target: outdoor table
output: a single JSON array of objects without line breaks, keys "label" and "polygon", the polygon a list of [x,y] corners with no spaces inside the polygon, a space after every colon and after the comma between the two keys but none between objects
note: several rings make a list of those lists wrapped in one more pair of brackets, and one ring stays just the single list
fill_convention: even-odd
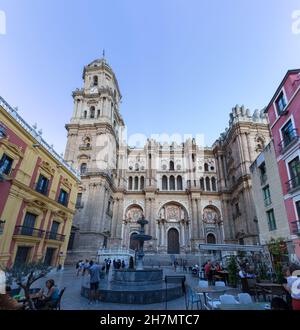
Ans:
[{"label": "outdoor table", "polygon": [[270,288],[274,287],[275,288],[283,287],[283,285],[281,284],[269,282],[265,283],[264,282],[262,283],[257,282],[256,285],[260,287]]},{"label": "outdoor table", "polygon": [[224,270],[220,271],[219,271],[214,274],[218,276],[219,274],[223,279],[226,284],[228,283],[228,278],[229,272]]},{"label": "outdoor table", "polygon": [[270,310],[270,305],[265,303],[252,303],[250,304],[220,304],[219,307],[220,310]]},{"label": "outdoor table", "polygon": [[204,297],[204,304],[207,309],[207,294],[212,293],[218,293],[222,294],[231,289],[232,289],[231,287],[211,286],[205,287],[201,287],[197,286],[199,287],[194,287],[193,289],[196,294],[200,294],[202,293]]}]

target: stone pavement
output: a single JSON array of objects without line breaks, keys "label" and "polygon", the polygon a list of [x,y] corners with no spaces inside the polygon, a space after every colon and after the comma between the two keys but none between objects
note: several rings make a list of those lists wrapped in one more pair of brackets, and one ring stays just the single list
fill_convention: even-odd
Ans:
[{"label": "stone pavement", "polygon": [[[66,290],[63,296],[61,306],[62,310],[165,310],[165,302],[162,303],[148,304],[143,305],[121,304],[102,302],[89,305],[88,300],[80,295],[81,285],[84,281],[89,281],[89,275],[81,276],[83,275],[76,276],[76,268],[68,266],[63,270],[58,272],[54,270],[47,275],[47,277],[41,279],[33,284],[33,287],[44,287],[45,280],[51,278],[55,280],[55,282],[59,289],[66,287]],[[164,275],[185,275],[187,284],[191,286],[197,286],[198,282],[198,278],[191,275],[191,274],[184,272],[178,268],[176,272],[170,267],[163,267]],[[168,310],[184,310],[186,309],[184,296],[180,298],[172,301],[168,301],[167,306]],[[237,294],[237,289],[234,289],[227,292],[233,294]],[[105,278],[106,282],[109,279]],[[196,303],[193,307],[196,308]],[[110,273],[109,278],[112,277]]]}]

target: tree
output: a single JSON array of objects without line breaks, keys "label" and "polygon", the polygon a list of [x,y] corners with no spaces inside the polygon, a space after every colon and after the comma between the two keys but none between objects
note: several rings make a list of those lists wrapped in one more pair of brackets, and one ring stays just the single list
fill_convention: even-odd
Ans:
[{"label": "tree", "polygon": [[287,252],[287,247],[285,242],[283,238],[276,238],[278,239],[271,238],[269,242],[267,243],[270,254],[271,254],[273,266],[276,276],[276,282],[281,283],[283,279],[283,267],[284,259],[287,258],[288,253]]},{"label": "tree", "polygon": [[237,278],[238,268],[237,261],[235,256],[230,256],[229,262],[228,265],[228,273],[229,283],[232,287],[236,287],[237,285]]},{"label": "tree", "polygon": [[25,298],[29,305],[29,309],[35,309],[34,303],[30,297],[30,289],[33,283],[42,278],[46,276],[51,269],[52,268],[40,261],[36,262],[33,262],[25,264],[14,264],[12,267],[4,269],[6,276],[8,284],[12,284],[14,282],[21,287],[24,291]]}]

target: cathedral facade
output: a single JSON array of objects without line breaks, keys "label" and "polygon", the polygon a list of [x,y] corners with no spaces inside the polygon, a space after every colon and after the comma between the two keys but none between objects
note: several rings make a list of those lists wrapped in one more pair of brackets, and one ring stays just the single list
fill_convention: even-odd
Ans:
[{"label": "cathedral facade", "polygon": [[70,256],[78,259],[93,256],[100,247],[113,248],[136,249],[136,242],[133,238],[139,227],[136,221],[143,215],[149,222],[145,232],[154,238],[145,244],[145,253],[156,255],[191,255],[199,253],[199,243],[222,243],[255,244],[259,242],[259,231],[253,202],[250,172],[249,167],[270,139],[270,135],[266,117],[263,111],[256,110],[253,114],[243,106],[235,106],[230,114],[229,126],[212,147],[204,147],[194,139],[188,139],[182,143],[163,144],[149,138],[142,148],[131,148],[124,139],[125,126],[120,109],[121,94],[115,74],[104,58],[93,61],[84,67],[83,74],[84,86],[73,91],[74,111],[71,120],[66,126],[68,137],[65,155],[65,160],[80,171],[81,179],[71,240],[69,246]]}]

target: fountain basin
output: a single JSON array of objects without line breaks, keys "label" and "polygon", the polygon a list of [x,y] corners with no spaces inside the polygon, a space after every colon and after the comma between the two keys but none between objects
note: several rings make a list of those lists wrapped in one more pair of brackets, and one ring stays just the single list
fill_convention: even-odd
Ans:
[{"label": "fountain basin", "polygon": [[129,270],[114,270],[112,276],[112,284],[129,285],[143,285],[161,283],[163,278],[163,271],[160,269],[149,269],[137,270],[133,270],[127,269]]}]

